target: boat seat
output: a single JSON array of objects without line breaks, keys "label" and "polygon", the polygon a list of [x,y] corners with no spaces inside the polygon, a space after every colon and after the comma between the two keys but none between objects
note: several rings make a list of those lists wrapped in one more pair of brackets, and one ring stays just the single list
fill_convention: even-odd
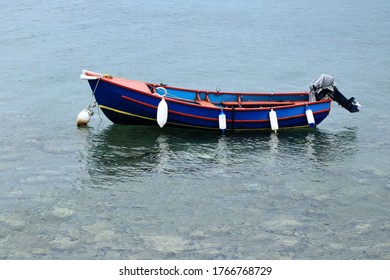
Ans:
[{"label": "boat seat", "polygon": [[202,106],[209,107],[216,107],[216,105],[208,101],[201,100],[199,101],[195,101]]},{"label": "boat seat", "polygon": [[208,91],[207,93],[206,91],[205,100],[202,100],[200,97],[200,92],[198,91],[196,92],[196,96],[195,100],[199,105],[207,107],[215,107],[217,106],[212,103],[211,102],[208,95]]}]

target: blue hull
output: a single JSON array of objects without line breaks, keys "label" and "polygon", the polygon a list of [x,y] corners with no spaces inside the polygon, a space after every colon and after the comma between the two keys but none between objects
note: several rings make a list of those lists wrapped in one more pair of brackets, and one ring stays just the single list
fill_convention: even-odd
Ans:
[{"label": "blue hull", "polygon": [[[271,129],[269,113],[271,109],[276,112],[279,128],[299,127],[308,126],[308,120],[305,113],[308,107],[312,110],[316,125],[322,122],[329,114],[331,107],[331,99],[309,102],[309,96],[307,92],[291,93],[257,93],[204,91],[184,89],[167,86],[163,86],[168,93],[165,97],[168,107],[168,113],[167,126],[188,127],[219,130],[219,116],[221,109],[226,116],[226,130],[244,130]],[[85,73],[90,76],[89,82],[97,102],[104,113],[113,123],[132,125],[156,125],[157,108],[162,99],[161,95],[154,93],[160,85],[146,83],[116,78],[99,76],[98,80],[92,78],[96,73]]]}]

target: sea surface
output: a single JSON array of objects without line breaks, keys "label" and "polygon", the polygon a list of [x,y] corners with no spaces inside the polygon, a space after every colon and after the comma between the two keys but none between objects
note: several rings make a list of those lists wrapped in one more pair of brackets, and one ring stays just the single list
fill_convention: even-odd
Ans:
[{"label": "sea surface", "polygon": [[[292,0],[288,1],[268,0],[206,0],[160,0],[78,1],[0,0],[0,193],[0,259],[348,259],[390,259],[390,101],[390,1],[386,0]],[[363,106],[360,113],[351,114],[335,103],[328,118],[315,129],[293,129],[274,132],[236,133],[203,132],[198,130],[114,125],[97,110],[89,125],[81,128],[76,127],[76,116],[91,101],[91,91],[86,82],[79,79],[82,68],[133,79],[200,89],[238,91],[305,91],[313,79],[323,73],[334,76],[339,89],[348,97],[354,96]]]}]

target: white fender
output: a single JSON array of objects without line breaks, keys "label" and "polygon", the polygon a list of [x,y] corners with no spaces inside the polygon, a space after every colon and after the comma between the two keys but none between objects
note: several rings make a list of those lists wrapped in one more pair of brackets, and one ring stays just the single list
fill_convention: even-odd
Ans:
[{"label": "white fender", "polygon": [[269,113],[270,122],[271,126],[271,129],[275,131],[276,132],[279,128],[277,117],[277,116],[276,112],[272,109],[271,110]]},{"label": "white fender", "polygon": [[221,109],[221,113],[219,115],[219,129],[224,130],[226,129],[226,116],[222,110]]},{"label": "white fender", "polygon": [[157,122],[161,129],[166,123],[168,118],[168,107],[167,103],[164,98],[163,96],[162,99],[159,104],[157,108]]},{"label": "white fender", "polygon": [[93,113],[87,109],[84,109],[78,114],[77,119],[77,125],[79,126],[88,124],[90,120]]},{"label": "white fender", "polygon": [[310,126],[310,127],[314,127],[315,125],[315,121],[314,116],[312,111],[308,106],[306,109],[306,113],[305,111],[306,115],[307,121]]}]

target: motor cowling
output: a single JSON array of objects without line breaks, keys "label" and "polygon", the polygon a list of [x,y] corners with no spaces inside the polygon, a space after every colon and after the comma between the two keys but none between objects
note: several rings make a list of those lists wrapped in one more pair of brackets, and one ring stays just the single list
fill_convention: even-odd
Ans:
[{"label": "motor cowling", "polygon": [[318,101],[326,98],[330,98],[338,103],[347,110],[352,113],[359,111],[360,104],[356,101],[354,97],[347,99],[338,89],[334,81],[334,77],[326,74],[321,74],[318,78],[314,79],[310,85],[310,100],[316,100]]}]

